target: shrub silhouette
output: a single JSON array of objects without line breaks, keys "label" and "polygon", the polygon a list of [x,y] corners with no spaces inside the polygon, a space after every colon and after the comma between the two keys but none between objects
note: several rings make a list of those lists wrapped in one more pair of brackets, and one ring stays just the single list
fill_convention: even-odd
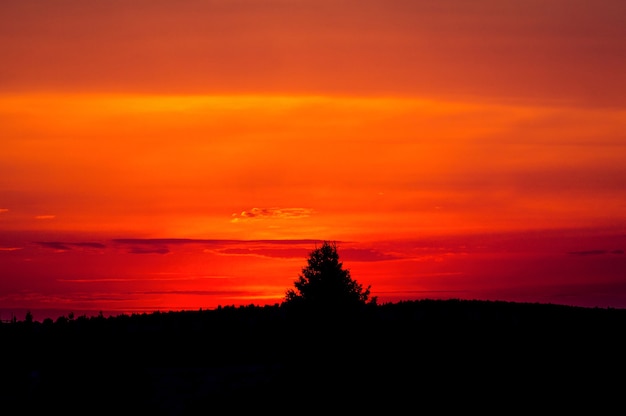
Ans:
[{"label": "shrub silhouette", "polygon": [[352,308],[367,304],[376,304],[377,297],[370,297],[370,286],[364,289],[362,285],[351,278],[349,270],[343,268],[343,264],[339,260],[336,244],[324,241],[321,247],[317,248],[311,252],[307,261],[307,265],[294,283],[295,289],[287,289],[284,304],[303,306],[319,309],[335,310]]}]

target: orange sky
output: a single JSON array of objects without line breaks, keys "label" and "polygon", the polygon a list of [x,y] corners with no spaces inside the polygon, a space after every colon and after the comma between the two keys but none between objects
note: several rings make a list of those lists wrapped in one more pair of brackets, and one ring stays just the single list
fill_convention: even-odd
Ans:
[{"label": "orange sky", "polygon": [[338,240],[339,255],[355,277],[383,301],[429,297],[455,297],[547,302],[593,306],[626,307],[626,82],[626,5],[620,1],[333,1],[177,1],[77,1],[6,0],[0,3],[0,194],[0,319],[36,309],[35,319],[76,311],[133,311],[210,308],[219,304],[277,303],[296,278],[310,251],[322,240]]}]

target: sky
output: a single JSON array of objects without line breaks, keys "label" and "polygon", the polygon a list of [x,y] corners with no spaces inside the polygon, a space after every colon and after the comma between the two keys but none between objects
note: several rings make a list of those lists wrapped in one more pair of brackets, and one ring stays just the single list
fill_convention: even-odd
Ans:
[{"label": "sky", "polygon": [[38,320],[68,315],[120,314],[280,303],[306,264],[307,255],[324,241],[335,241],[343,267],[381,303],[420,299],[472,299],[563,304],[572,306],[626,308],[626,3],[620,0],[289,0],[91,0],[5,0],[0,3],[0,293],[0,320],[23,319],[27,310]]}]

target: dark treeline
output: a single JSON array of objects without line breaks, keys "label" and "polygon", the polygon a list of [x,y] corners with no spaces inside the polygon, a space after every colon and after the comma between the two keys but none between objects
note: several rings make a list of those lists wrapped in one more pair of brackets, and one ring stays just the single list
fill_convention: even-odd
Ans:
[{"label": "dark treeline", "polygon": [[207,414],[221,406],[244,409],[265,409],[292,401],[313,408],[325,406],[347,406],[354,411],[380,406],[421,405],[492,407],[503,400],[518,407],[553,406],[555,411],[573,403],[605,406],[622,397],[625,346],[626,310],[454,299],[450,300],[426,300],[363,305],[359,308],[328,313],[282,304],[271,306],[228,306],[210,310],[162,312],[104,317],[69,316],[42,322],[27,320],[0,324],[0,351],[4,363],[0,393],[3,405],[31,414],[56,408],[63,413],[172,414]]}]

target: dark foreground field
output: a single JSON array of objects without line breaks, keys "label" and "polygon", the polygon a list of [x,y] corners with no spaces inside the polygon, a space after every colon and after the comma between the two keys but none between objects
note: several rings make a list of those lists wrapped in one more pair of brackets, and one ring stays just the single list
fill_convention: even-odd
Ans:
[{"label": "dark foreground field", "polygon": [[626,310],[499,302],[449,300],[441,301],[424,300],[369,306],[354,313],[319,316],[277,307],[228,307],[207,311],[187,311],[112,317],[61,319],[54,321],[5,323],[0,326],[0,350],[3,363],[0,388],[0,414],[163,415],[238,414],[245,412],[267,412],[287,414],[332,413],[373,413],[394,414],[472,412],[507,414],[524,412],[565,414],[572,411],[602,414],[623,412],[626,379]]}]

